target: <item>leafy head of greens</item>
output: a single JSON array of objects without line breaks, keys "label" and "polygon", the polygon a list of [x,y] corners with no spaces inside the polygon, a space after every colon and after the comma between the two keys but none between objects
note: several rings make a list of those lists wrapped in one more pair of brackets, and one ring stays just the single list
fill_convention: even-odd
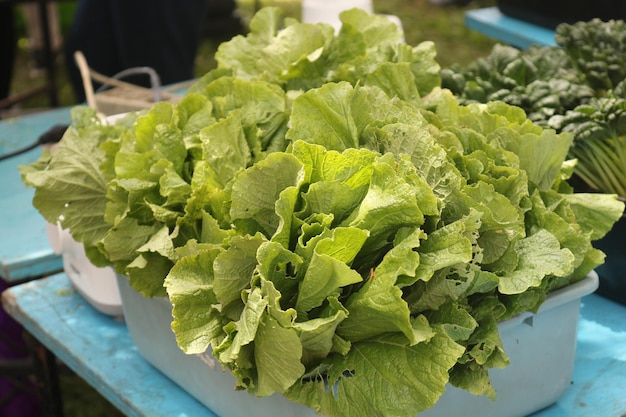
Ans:
[{"label": "leafy head of greens", "polygon": [[489,381],[488,368],[506,366],[508,361],[499,337],[497,322],[526,310],[536,310],[551,290],[584,277],[604,256],[589,243],[609,230],[624,208],[614,197],[561,193],[569,171],[565,162],[572,136],[545,130],[528,121],[521,110],[501,103],[461,106],[448,91],[435,91],[418,107],[385,95],[380,88],[339,82],[308,91],[294,99],[287,136],[292,145],[237,173],[228,189],[228,211],[233,234],[217,244],[197,245],[173,267],[164,283],[174,308],[172,325],[181,348],[188,353],[200,353],[210,348],[217,359],[237,377],[239,387],[262,397],[277,392],[327,415],[412,415],[433,405],[449,382],[477,394],[496,395]]}]

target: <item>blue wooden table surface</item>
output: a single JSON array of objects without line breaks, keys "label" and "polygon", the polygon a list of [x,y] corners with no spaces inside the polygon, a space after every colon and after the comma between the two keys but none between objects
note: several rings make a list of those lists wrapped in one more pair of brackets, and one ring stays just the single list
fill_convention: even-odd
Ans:
[{"label": "blue wooden table surface", "polygon": [[465,17],[465,23],[466,27],[477,31],[500,42],[514,46],[521,49],[527,49],[532,45],[556,45],[554,37],[554,31],[537,25],[507,16],[501,13],[497,7],[489,7],[487,8],[477,9],[466,12]]},{"label": "blue wooden table surface", "polygon": [[[10,282],[52,273],[58,271],[62,268],[61,258],[52,251],[47,239],[45,221],[31,204],[34,192],[22,183],[18,169],[19,165],[31,163],[37,159],[42,151],[37,148],[24,154],[0,161],[0,176],[2,183],[0,190],[0,279]],[[56,124],[68,124],[70,117],[69,108],[60,108],[22,117],[0,120],[0,154],[4,154],[24,147],[36,141],[40,135]]]},{"label": "blue wooden table surface", "polygon": [[57,274],[43,279],[33,281],[13,287],[3,293],[2,300],[5,310],[70,368],[83,378],[128,417],[217,417],[213,413],[189,395],[142,358],[135,347],[123,320],[104,315],[93,308],[72,288],[65,274]]},{"label": "blue wooden table surface", "polygon": [[[59,274],[14,287],[3,293],[3,307],[29,331],[71,368],[93,386],[125,414],[132,417],[218,417],[211,412],[142,359],[134,346],[124,323],[101,314],[91,307],[73,290],[64,274]],[[623,417],[626,413],[626,307],[593,294],[583,298],[579,323],[576,360],[572,384],[556,404],[533,415],[532,417]]]},{"label": "blue wooden table surface", "polygon": [[582,298],[577,341],[576,361],[571,386],[556,404],[540,412],[533,414],[532,417],[626,417],[626,307],[594,294]]}]

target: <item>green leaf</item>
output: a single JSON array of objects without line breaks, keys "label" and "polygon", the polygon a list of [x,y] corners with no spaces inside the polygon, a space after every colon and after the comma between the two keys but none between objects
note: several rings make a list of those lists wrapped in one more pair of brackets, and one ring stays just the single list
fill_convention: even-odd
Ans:
[{"label": "green leaf", "polygon": [[116,269],[125,271],[128,276],[131,287],[147,298],[158,297],[164,297],[167,293],[163,286],[164,280],[174,263],[171,260],[155,252],[147,252],[139,255],[130,263],[126,262],[115,264]]},{"label": "green leaf", "polygon": [[[233,222],[240,225],[248,233],[253,234],[257,232],[263,232],[267,237],[271,237],[277,230],[279,223],[279,218],[275,212],[275,204],[281,192],[289,187],[298,185],[302,178],[302,167],[299,161],[290,154],[270,154],[266,159],[253,166],[248,170],[240,172],[234,180],[232,187],[232,199],[230,214]],[[252,193],[248,190],[256,190]]]},{"label": "green leaf", "polygon": [[63,228],[69,229],[74,239],[89,245],[95,245],[104,235],[110,226],[104,219],[106,201],[107,183],[110,179],[99,167],[105,162],[106,154],[99,146],[111,136],[119,135],[127,128],[96,124],[82,129],[68,128],[53,155],[43,154],[35,167],[21,167],[24,182],[35,189],[33,204],[45,219],[52,224],[60,222]]},{"label": "green leaf", "polygon": [[329,305],[319,317],[307,321],[294,323],[293,326],[298,332],[303,349],[303,363],[306,364],[314,363],[326,357],[331,351],[335,350],[336,328],[349,314],[348,310],[334,297],[328,297]]},{"label": "green leaf", "polygon": [[391,164],[396,162],[392,158],[374,165],[370,185],[367,193],[359,206],[342,224],[348,226],[369,230],[370,236],[364,247],[364,251],[361,256],[377,252],[380,248],[385,246],[388,240],[392,240],[397,230],[403,227],[419,226],[424,223],[424,218],[415,195],[415,190],[412,185],[402,180]]},{"label": "green leaf", "polygon": [[450,384],[458,388],[460,388],[470,392],[475,395],[485,395],[492,400],[497,400],[497,393],[492,385],[488,370],[484,367],[479,365],[474,362],[470,362],[465,364],[457,364],[450,374]]},{"label": "green leaf", "polygon": [[252,156],[246,140],[244,134],[240,113],[233,111],[225,118],[201,130],[199,135],[206,161],[215,173],[215,177],[223,187],[231,180],[233,179],[236,173],[250,165]]},{"label": "green leaf", "polygon": [[333,30],[331,26],[295,23],[283,26],[283,12],[278,8],[264,8],[256,14],[250,23],[250,33],[246,36],[236,36],[231,40],[220,45],[216,54],[218,67],[231,69],[239,78],[262,78],[277,84],[281,84],[283,73],[292,66],[297,67],[301,62],[309,59],[332,38]]},{"label": "green leaf", "polygon": [[611,230],[614,225],[624,214],[624,202],[617,199],[615,195],[609,195],[594,193],[590,194],[580,193],[562,195],[568,202],[576,217],[578,223],[583,231],[591,234],[590,239],[595,240],[600,239]]},{"label": "green leaf", "polygon": [[259,327],[255,340],[255,359],[258,372],[259,389],[257,391],[257,396],[267,396],[276,392],[283,393],[292,385],[297,382],[304,372],[304,367],[300,361],[302,354],[302,345],[296,330],[282,327],[270,316],[264,315]]},{"label": "green leaf", "polygon": [[213,285],[213,290],[218,301],[224,306],[238,300],[241,301],[241,292],[250,286],[254,272],[257,266],[257,260],[256,253],[261,244],[267,240],[257,234],[256,236],[233,236],[227,242],[229,247],[223,252],[216,256],[213,267],[214,278]]},{"label": "green leaf", "polygon": [[323,145],[329,150],[343,151],[348,148],[358,148],[360,133],[352,115],[351,101],[355,91],[349,83],[344,82],[336,84],[328,84],[318,89],[310,91],[296,98],[291,118],[291,128],[287,133],[287,138],[293,141],[302,140]]},{"label": "green leaf", "polygon": [[229,321],[211,306],[217,304],[217,299],[213,291],[214,274],[213,269],[213,263],[220,250],[214,249],[201,251],[194,255],[190,255],[182,258],[173,266],[164,284],[173,307],[173,319],[172,326],[179,347],[187,354],[204,353],[212,342],[223,333],[221,327]]},{"label": "green leaf", "polygon": [[287,121],[286,95],[281,88],[273,84],[260,80],[248,80],[231,77],[222,77],[214,80],[205,87],[203,93],[211,102],[212,115],[218,120],[226,118],[233,112],[237,112],[243,128],[252,160],[257,161],[263,158],[265,151],[280,151],[285,149],[284,133]]},{"label": "green leaf", "polygon": [[382,415],[392,415],[402,417],[412,417],[421,411],[432,407],[444,391],[448,378],[448,372],[464,351],[463,347],[455,343],[441,331],[436,331],[435,335],[427,342],[409,346],[402,335],[386,335],[380,338],[354,344],[348,355],[336,358],[332,367],[328,372],[328,377],[294,384],[286,394],[288,398],[315,408],[317,413],[347,417]]},{"label": "green leaf", "polygon": [[293,276],[293,270],[298,268],[303,261],[301,257],[287,249],[281,244],[274,241],[261,243],[257,251],[257,258],[258,262],[257,271],[260,277],[265,280],[271,281],[277,291],[286,299],[290,299],[295,296],[299,282]]},{"label": "green leaf", "polygon": [[368,339],[391,332],[402,332],[412,346],[421,341],[413,331],[409,309],[407,304],[402,298],[402,290],[394,285],[396,277],[390,276],[378,278],[373,273],[362,287],[347,300],[345,305],[349,312],[348,318],[342,322],[337,330],[337,334],[343,338],[353,343]]},{"label": "green leaf", "polygon": [[464,308],[453,302],[448,302],[440,307],[439,309],[431,312],[426,316],[432,325],[438,324],[454,340],[458,342],[468,340],[478,326],[476,319]]},{"label": "green leaf", "polygon": [[419,93],[415,85],[413,73],[411,71],[411,66],[409,62],[397,64],[385,63],[379,66],[376,70],[371,73],[366,75],[365,80],[366,85],[374,85],[379,87],[390,97],[397,97],[410,102],[416,102],[419,97]]},{"label": "green leaf", "polygon": [[419,256],[419,264],[416,274],[416,279],[427,281],[433,276],[436,271],[448,267],[461,263],[468,263],[473,257],[472,242],[469,237],[479,225],[479,220],[475,214],[462,219],[442,227],[429,234],[426,239],[421,244],[418,250]]},{"label": "green leaf", "polygon": [[162,256],[174,261],[176,260],[176,256],[171,236],[167,227],[162,227],[160,230],[151,235],[146,243],[137,249],[137,252],[143,253],[144,252],[152,252],[160,254]]},{"label": "green leaf", "polygon": [[374,271],[376,276],[380,279],[393,281],[400,288],[412,284],[416,278],[416,272],[420,263],[420,256],[418,253],[418,249],[422,241],[427,237],[424,231],[418,228],[407,228],[399,231],[395,236],[393,248],[386,253]]},{"label": "green leaf", "polygon": [[567,249],[561,249],[559,242],[554,235],[542,229],[537,231],[532,235],[518,241],[515,245],[515,249],[519,257],[519,261],[516,270],[511,274],[501,277],[498,287],[499,291],[504,294],[519,294],[533,287],[539,286],[544,278],[549,275],[565,276],[573,271],[574,255]]},{"label": "green leaf", "polygon": [[[436,140],[431,131],[417,124],[400,123],[396,124],[388,124],[381,130],[390,137],[387,141],[386,151],[391,152],[397,155],[408,154],[417,172],[428,184],[435,196],[445,201],[452,191],[461,187],[463,180],[458,170],[448,159],[445,149]],[[423,210],[428,214],[433,214],[433,210]]]},{"label": "green leaf", "polygon": [[235,332],[235,336],[227,343],[220,344],[219,348],[214,349],[213,353],[219,360],[222,364],[230,364],[237,360],[242,348],[254,341],[257,335],[257,331],[262,321],[268,305],[268,299],[263,296],[260,288],[252,288],[245,298],[245,305],[238,321],[234,322]]},{"label": "green leaf", "polygon": [[141,225],[134,218],[126,217],[113,227],[108,230],[106,235],[103,240],[103,246],[107,254],[109,259],[113,262],[130,260],[134,259],[136,251],[147,243],[156,234],[160,231],[163,232],[163,228],[159,224],[145,225]]},{"label": "green leaf", "polygon": [[350,264],[361,248],[369,234],[364,230],[349,228],[335,228],[329,237],[319,240],[316,245],[300,286],[296,303],[296,310],[300,313],[305,313],[316,307],[320,306],[328,296],[339,296],[339,288],[362,281],[362,277],[357,272],[350,268]]},{"label": "green leaf", "polygon": [[553,131],[547,130],[543,130],[538,134],[534,132],[520,132],[521,136],[513,141],[502,136],[498,138],[499,144],[505,148],[517,154],[520,160],[520,167],[526,171],[530,181],[539,187],[539,189],[544,190],[550,189],[556,180],[562,165],[566,158],[573,139],[572,135],[564,134],[557,134]]}]

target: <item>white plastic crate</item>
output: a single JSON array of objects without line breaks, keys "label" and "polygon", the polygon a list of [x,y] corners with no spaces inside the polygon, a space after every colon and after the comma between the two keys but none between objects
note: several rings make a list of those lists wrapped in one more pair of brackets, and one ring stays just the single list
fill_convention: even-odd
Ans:
[{"label": "white plastic crate", "polygon": [[[512,363],[507,368],[491,370],[491,375],[498,397],[495,402],[450,386],[434,407],[419,414],[420,417],[454,417],[470,416],[493,417],[521,417],[553,404],[564,392],[570,384],[573,371],[576,346],[576,337],[581,298],[595,291],[598,285],[598,276],[592,272],[584,280],[551,293],[537,314],[525,313],[499,324],[504,347]],[[186,355],[178,348],[171,327],[171,306],[167,299],[146,299],[131,288],[126,277],[118,276],[118,285],[120,289],[125,318],[130,334],[140,353],[145,359],[202,403],[221,417],[237,417],[248,415],[259,417],[313,417],[317,415],[310,409],[294,403],[279,395],[261,398],[254,397],[243,391],[234,391],[235,378],[222,371],[219,365],[208,355]]]}]

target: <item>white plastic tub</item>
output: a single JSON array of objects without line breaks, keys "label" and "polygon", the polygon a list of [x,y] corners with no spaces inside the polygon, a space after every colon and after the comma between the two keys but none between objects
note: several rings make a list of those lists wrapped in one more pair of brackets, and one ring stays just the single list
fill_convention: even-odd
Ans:
[{"label": "white plastic tub", "polygon": [[130,287],[127,277],[118,275],[118,281],[126,323],[132,339],[136,345],[140,354],[150,363],[214,412],[221,417],[240,417],[244,416],[267,417],[312,417],[317,416],[311,409],[288,400],[284,396],[274,395],[269,397],[257,398],[244,391],[234,391],[235,379],[230,373],[223,372],[219,364],[209,355],[187,355],[179,349],[170,326],[172,318],[171,313],[171,305],[167,299],[161,298],[147,299]]},{"label": "white plastic tub", "polygon": [[123,312],[121,299],[114,270],[110,267],[99,268],[93,265],[86,256],[83,244],[75,241],[67,229],[63,229],[58,225],[47,223],[47,230],[48,239],[51,247],[56,254],[60,254],[62,258],[64,271],[72,285],[83,298],[96,309],[104,314],[112,316],[121,316]]},{"label": "white plastic tub", "polygon": [[[598,284],[598,276],[592,272],[584,280],[551,293],[537,314],[524,313],[500,324],[501,337],[511,363],[506,369],[492,369],[491,374],[498,398],[495,402],[485,397],[479,397],[462,390],[450,387],[435,406],[419,415],[421,417],[453,417],[460,416],[501,417],[522,417],[552,404],[561,396],[570,384],[573,371],[576,346],[576,337],[581,297],[596,291]],[[310,409],[290,401],[279,395],[262,398],[253,397],[246,392],[232,390],[236,380],[229,373],[224,373],[216,362],[209,356],[186,355],[178,348],[171,327],[171,306],[166,299],[147,299],[130,288],[127,277],[118,276],[118,280],[124,313],[131,337],[143,357],[220,417],[238,417],[248,415],[259,417],[315,417],[315,413]]]},{"label": "white plastic tub", "polygon": [[598,287],[598,275],[593,272],[581,281],[551,293],[536,315],[526,312],[499,324],[500,333],[505,351],[510,359],[510,365],[503,369],[491,369],[490,374],[498,396],[495,402],[485,397],[472,395],[466,391],[450,386],[433,409],[420,413],[420,417],[453,417],[457,416],[504,417],[522,417],[549,406],[558,400],[571,384],[576,352],[576,340],[581,298],[595,291]]}]

